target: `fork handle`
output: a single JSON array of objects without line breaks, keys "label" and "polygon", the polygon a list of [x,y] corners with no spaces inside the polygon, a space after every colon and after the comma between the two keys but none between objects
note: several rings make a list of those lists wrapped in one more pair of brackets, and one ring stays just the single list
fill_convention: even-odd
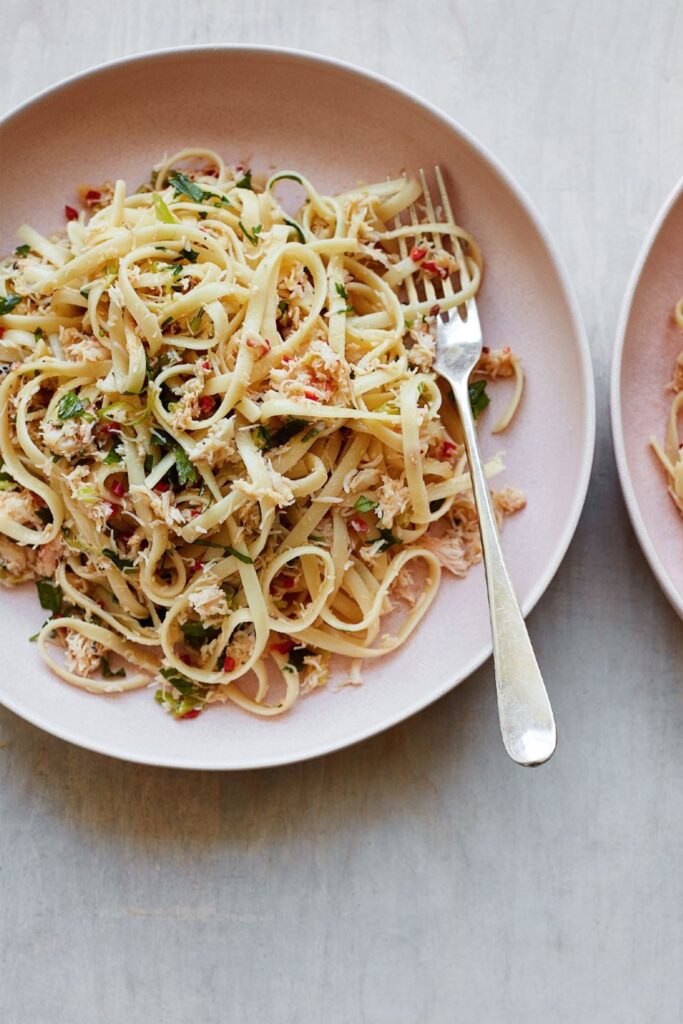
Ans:
[{"label": "fork handle", "polygon": [[506,566],[488,486],[482,464],[469,397],[467,379],[452,384],[462,424],[475,502],[478,514],[489,603],[499,720],[504,745],[511,758],[519,764],[529,766],[541,764],[551,757],[556,745],[556,728],[550,703],[525,624]]}]

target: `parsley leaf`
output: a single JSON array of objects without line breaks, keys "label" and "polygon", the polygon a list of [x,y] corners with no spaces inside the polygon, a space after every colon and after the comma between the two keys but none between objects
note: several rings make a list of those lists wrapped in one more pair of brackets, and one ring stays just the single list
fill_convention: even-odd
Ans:
[{"label": "parsley leaf", "polygon": [[[180,249],[179,256],[187,260],[191,263],[196,263],[198,256],[198,251],[191,249]],[[175,267],[174,270],[175,273]]]},{"label": "parsley leaf", "polygon": [[239,226],[245,236],[254,246],[257,245],[258,237],[263,229],[261,224],[256,224],[251,232],[246,227],[241,220],[238,220]]},{"label": "parsley leaf", "polygon": [[0,315],[4,315],[10,313],[21,301],[22,297],[19,295],[11,293],[5,296],[0,296]]},{"label": "parsley leaf", "polygon": [[283,446],[293,437],[299,433],[308,425],[309,421],[304,419],[296,418],[292,418],[286,422],[272,434],[264,425],[260,425],[256,428],[255,435],[257,446],[262,450],[267,450]]},{"label": "parsley leaf", "polygon": [[115,444],[109,451],[106,456],[104,460],[104,464],[110,465],[120,463],[122,460],[122,456],[119,452]]},{"label": "parsley leaf", "polygon": [[232,547],[226,545],[222,545],[224,551],[232,555],[240,561],[246,564],[253,564],[253,559],[249,555],[239,551]]},{"label": "parsley leaf", "polygon": [[15,255],[21,257],[27,256],[30,252],[31,247],[27,244],[19,245],[15,250]]},{"label": "parsley leaf", "polygon": [[101,656],[101,673],[104,678],[125,678],[126,674],[125,669],[122,667],[117,670],[113,670],[106,655]]},{"label": "parsley leaf", "polygon": [[486,381],[482,380],[469,385],[468,391],[472,412],[475,419],[483,412],[490,403],[490,400],[486,392]]},{"label": "parsley leaf", "polygon": [[59,585],[52,580],[47,578],[39,580],[36,584],[41,608],[51,611],[55,617],[60,614],[63,604],[63,593]]},{"label": "parsley leaf", "polygon": [[181,486],[185,486],[186,484],[195,482],[197,476],[195,467],[190,460],[182,446],[174,444],[173,448],[175,455],[175,466],[179,482]]},{"label": "parsley leaf", "polygon": [[393,545],[402,544],[401,540],[393,535],[390,529],[380,527],[379,532],[382,539],[383,543],[379,550],[383,552],[387,550]]},{"label": "parsley leaf", "polygon": [[354,509],[363,513],[368,512],[378,507],[378,502],[363,495],[361,495],[354,504]]},{"label": "parsley leaf", "polygon": [[197,184],[181,172],[174,171],[169,174],[169,181],[174,187],[177,196],[182,194],[196,202],[200,202],[205,198],[206,194],[204,190]]},{"label": "parsley leaf", "polygon": [[59,403],[57,414],[59,419],[63,420],[83,417],[88,408],[87,403],[83,402],[74,391],[68,391],[62,398]]},{"label": "parsley leaf", "polygon": [[176,718],[181,718],[193,711],[202,710],[205,703],[205,690],[188,678],[172,668],[163,668],[160,673],[168,683],[172,687],[182,695],[179,699],[164,689],[158,690],[155,694],[155,700],[164,707]]},{"label": "parsley leaf", "polygon": [[252,178],[252,173],[250,169],[247,169],[242,177],[236,182],[235,187],[240,188],[248,189],[253,191]]},{"label": "parsley leaf", "polygon": [[335,289],[338,295],[346,301],[348,301],[348,294],[346,289],[344,285],[338,282],[335,282]]},{"label": "parsley leaf", "polygon": [[304,668],[304,658],[314,654],[314,651],[304,646],[299,647],[295,647],[289,652],[288,664],[290,665],[299,672]]},{"label": "parsley leaf", "polygon": [[181,629],[184,639],[193,649],[198,650],[206,643],[213,641],[220,635],[220,628],[212,626],[206,626],[200,621],[188,621],[181,623]]},{"label": "parsley leaf", "polygon": [[101,553],[107,557],[124,573],[130,571],[134,568],[134,563],[129,559],[122,557],[118,552],[108,548],[104,548]]}]

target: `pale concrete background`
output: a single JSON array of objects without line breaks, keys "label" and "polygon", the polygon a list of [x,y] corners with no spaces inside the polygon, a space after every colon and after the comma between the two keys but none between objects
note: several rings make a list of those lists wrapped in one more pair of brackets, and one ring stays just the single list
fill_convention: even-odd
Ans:
[{"label": "pale concrete background", "polygon": [[512,766],[499,742],[490,666],[420,716],[356,748],[304,765],[245,775],[185,774],[122,764],[67,746],[0,709],[0,1017],[9,1024],[243,1022],[250,1024],[546,1024],[678,1024],[683,1017],[683,690],[683,628],[654,583],[626,520],[611,453],[607,413],[608,366],[619,305],[640,241],[683,167],[683,10],[678,2],[504,2],[376,2],[187,0],[96,2],[1,0],[0,104],[4,109],[85,66],[148,48],[199,42],[271,43],[318,50],[382,72],[441,106],[477,135],[506,164],[539,208],[575,280],[594,355],[599,401],[598,453],[586,511],[566,562],[529,622],[559,719],[560,747],[551,764],[532,773]]}]

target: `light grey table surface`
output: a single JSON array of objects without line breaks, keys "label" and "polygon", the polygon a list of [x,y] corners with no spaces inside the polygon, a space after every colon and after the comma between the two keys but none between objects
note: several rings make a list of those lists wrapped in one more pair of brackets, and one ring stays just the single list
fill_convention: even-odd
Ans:
[{"label": "light grey table surface", "polygon": [[678,1024],[683,1018],[683,628],[658,589],[630,530],[616,479],[607,415],[609,362],[621,296],[644,233],[683,168],[683,9],[678,2],[380,2],[177,0],[115,3],[1,0],[0,106],[5,109],[83,67],[145,49],[195,42],[269,43],[318,50],[382,72],[444,108],[497,154],[527,191],[555,238],[577,289],[594,357],[599,408],[597,457],[586,509],[568,557],[529,622],[557,713],[560,743],[552,763],[534,772],[513,767],[500,746],[490,663],[438,704],[389,732],[350,750],[295,767],[242,774],[187,774],[120,763],[68,746],[0,709],[0,1018],[9,1024],[243,1022],[247,1024],[542,1024]]}]

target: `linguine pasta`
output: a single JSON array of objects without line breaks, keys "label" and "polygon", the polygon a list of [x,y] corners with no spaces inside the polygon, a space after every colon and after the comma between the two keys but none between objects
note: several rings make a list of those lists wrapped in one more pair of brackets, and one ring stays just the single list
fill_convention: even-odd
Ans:
[{"label": "linguine pasta", "polygon": [[[670,387],[675,394],[671,405],[663,449],[656,437],[650,440],[655,453],[667,473],[669,492],[679,511],[683,513],[683,458],[679,433],[678,421],[683,402],[683,351],[681,351],[677,359],[674,375]],[[679,329],[683,332],[683,298],[680,299],[674,310],[674,319]]]},{"label": "linguine pasta", "polygon": [[[406,176],[324,197],[301,174],[283,171],[259,187],[249,171],[230,169],[209,149],[186,149],[156,166],[149,184],[130,195],[123,181],[81,191],[87,215],[66,207],[67,231],[48,239],[26,225],[18,230],[20,247],[0,265],[0,359],[5,366],[0,391],[0,574],[5,584],[36,580],[41,604],[52,613],[35,638],[43,658],[62,680],[102,694],[155,684],[159,703],[178,717],[194,716],[212,701],[231,701],[259,715],[281,714],[301,693],[325,683],[333,654],[345,658],[347,680],[358,683],[361,665],[403,645],[435,598],[442,566],[461,576],[482,556],[459,423],[449,395],[432,370],[434,317],[475,294],[481,278],[481,256],[472,237],[440,214],[417,227],[406,215],[420,199],[420,184]],[[522,395],[520,362],[510,350],[484,351],[470,392],[475,415],[487,405],[486,380],[509,376],[516,386],[498,427],[508,424]],[[466,260],[468,273],[441,307],[419,299],[415,281],[448,276],[460,282],[458,258]],[[523,506],[522,495],[510,488],[493,495],[501,517]],[[290,218],[278,199],[282,187],[304,192],[298,218]],[[491,476],[503,467],[498,457],[486,467]]]}]

